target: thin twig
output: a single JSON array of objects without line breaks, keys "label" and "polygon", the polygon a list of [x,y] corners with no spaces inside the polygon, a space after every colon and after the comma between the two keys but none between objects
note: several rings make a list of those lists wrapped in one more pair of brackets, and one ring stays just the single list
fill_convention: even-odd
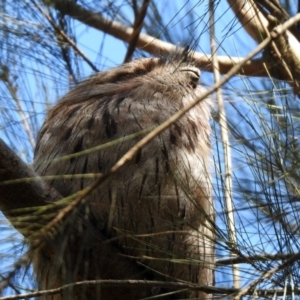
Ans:
[{"label": "thin twig", "polygon": [[133,26],[133,30],[132,37],[129,43],[127,48],[127,52],[124,59],[124,62],[128,62],[131,58],[135,50],[140,33],[143,27],[143,23],[146,16],[148,7],[151,0],[144,0],[143,3],[143,4],[138,15],[137,15]]},{"label": "thin twig", "polygon": [[[225,175],[224,186],[224,195],[226,211],[227,225],[228,229],[229,243],[233,249],[236,248],[237,243],[233,205],[232,188],[232,166],[230,145],[229,136],[229,132],[227,124],[227,120],[223,97],[221,88],[218,88],[216,91],[219,113],[219,123],[220,127],[222,144],[224,160]],[[213,70],[215,82],[220,82],[220,75],[218,62],[217,57],[217,52],[215,32],[215,21],[214,16],[215,12],[214,5],[215,1],[210,0],[209,5],[210,19],[210,38],[212,57]],[[233,282],[233,287],[239,289],[240,287],[240,274],[238,266],[233,264],[232,266]],[[234,257],[236,256],[233,252],[232,255]]]},{"label": "thin twig", "polygon": [[[13,270],[9,273],[9,274],[4,277],[6,278],[2,278],[2,282],[0,284],[0,294],[2,293],[5,288],[11,285],[11,281],[21,268],[29,264],[30,259],[29,258],[28,253],[24,255],[14,264]],[[0,299],[2,299],[1,297]]]},{"label": "thin twig", "polygon": [[235,264],[248,263],[262,261],[262,262],[269,261],[285,260],[289,259],[295,255],[300,255],[300,253],[293,254],[291,253],[288,253],[284,254],[266,254],[247,256],[238,256],[233,258],[233,257],[218,259],[215,262],[217,266],[223,266]]},{"label": "thin twig", "polygon": [[11,81],[10,76],[8,72],[9,68],[5,68],[6,72],[4,77],[2,74],[2,80],[5,85],[6,85],[7,89],[11,95],[17,106],[19,114],[23,124],[26,135],[27,134],[29,142],[32,148],[34,149],[35,145],[35,139],[33,135],[33,131],[30,128],[30,126],[26,117],[20,100],[17,94],[17,86],[14,86],[13,82]]},{"label": "thin twig", "polygon": [[90,66],[93,71],[98,72],[99,72],[99,70],[88,58],[78,47],[74,41],[68,37],[66,33],[58,26],[55,23],[49,16],[48,14],[44,12],[40,6],[33,0],[30,1],[33,3],[33,4],[39,11],[48,21],[54,29],[65,41],[67,43],[71,46],[78,55],[82,57],[85,62]]},{"label": "thin twig", "polygon": [[287,260],[277,266],[266,272],[259,278],[253,281],[251,284],[244,288],[240,290],[237,294],[233,299],[234,300],[239,300],[244,296],[250,293],[255,289],[257,285],[265,279],[267,279],[280,270],[281,270],[292,264],[294,262],[300,258],[300,253],[297,253]]},{"label": "thin twig", "polygon": [[[0,300],[8,300],[27,299],[40,296],[47,295],[54,295],[62,292],[63,290],[68,289],[73,287],[77,287],[85,285],[99,285],[107,287],[109,286],[112,287],[128,286],[135,287],[145,287],[165,288],[177,290],[188,289],[206,292],[208,294],[231,295],[239,291],[233,288],[226,288],[207,286],[198,286],[177,282],[158,281],[142,280],[87,280],[69,284],[53,289],[40,291],[36,291],[24,294],[21,294],[10,296],[1,297]],[[290,290],[277,289],[279,290],[271,289],[256,290],[256,296],[273,296],[275,293],[277,296],[281,296],[285,294],[291,294]],[[299,295],[300,291],[299,289],[293,289],[293,294]]]}]

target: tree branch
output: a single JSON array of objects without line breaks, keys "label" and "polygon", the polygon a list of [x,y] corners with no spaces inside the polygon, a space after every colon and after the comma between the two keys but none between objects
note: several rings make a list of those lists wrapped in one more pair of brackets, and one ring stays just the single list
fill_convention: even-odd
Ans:
[{"label": "tree branch", "polygon": [[[19,211],[16,215],[13,210],[19,210],[21,209],[42,206],[48,203],[54,202],[62,198],[56,190],[48,185],[29,167],[5,144],[3,140],[0,139],[0,208],[5,215],[9,218],[20,215]],[[18,180],[23,179],[16,184],[1,184],[1,182],[8,181]]]},{"label": "tree branch", "polygon": [[[120,40],[130,43],[135,30],[115,21],[107,19],[98,13],[95,13],[84,8],[72,1],[67,0],[63,1],[57,0],[44,0],[44,3],[77,20],[89,26],[111,35]],[[140,32],[136,45],[139,48],[151,54],[156,55],[160,53],[161,55],[168,54],[174,51],[178,48],[174,44],[168,43],[146,34]],[[239,70],[238,74],[250,76],[269,76],[269,74],[266,70],[263,65],[265,61],[261,59],[256,59],[254,60],[248,61],[244,64],[243,69]],[[226,74],[231,68],[240,62],[243,58],[235,57],[219,56],[218,59],[219,69],[222,74]],[[197,66],[208,71],[213,72],[213,67],[211,61],[211,55],[195,52],[192,58]]]},{"label": "tree branch", "polygon": [[288,260],[296,255],[300,255],[300,253],[292,254],[293,253],[275,254],[270,254],[266,253],[266,254],[247,256],[241,256],[225,258],[217,259],[215,262],[217,266],[224,266],[228,265],[246,263],[257,262],[262,261],[260,262],[269,261]]},{"label": "tree branch", "polygon": [[[28,222],[21,222],[17,220],[21,217],[28,216],[29,222],[34,216],[32,209],[41,207],[63,198],[56,190],[47,184],[29,167],[0,139],[0,209],[15,228],[24,235],[33,250],[51,252],[57,246],[53,243],[48,230],[46,237],[43,230],[33,234],[32,230],[27,230]],[[91,228],[91,224],[88,224],[89,236],[89,246],[94,249],[96,254],[92,262],[102,270],[106,270],[105,278],[110,278],[111,274],[112,266],[118,266],[118,274],[119,278],[128,278],[145,279],[147,276],[142,268],[138,266],[134,261],[124,256],[120,255],[120,249],[108,241],[107,237],[99,230],[95,228]],[[139,294],[134,288],[132,291],[126,288],[126,293],[132,293],[132,299],[135,299]],[[56,216],[62,208],[59,206],[52,206]],[[24,265],[24,259],[15,266],[18,268]],[[38,217],[40,222],[46,222],[47,218]],[[84,236],[84,233],[77,230],[78,238],[80,241],[80,234]],[[8,285],[9,277],[6,281],[2,279]],[[12,184],[15,179],[16,184]],[[9,179],[10,183],[6,183]],[[15,275],[15,272],[10,273]],[[38,224],[43,226],[44,224]]]},{"label": "tree branch", "polygon": [[139,13],[136,16],[135,21],[133,25],[133,34],[130,42],[128,46],[126,55],[125,56],[124,62],[128,62],[131,58],[133,54],[136,47],[136,44],[139,38],[140,33],[143,27],[144,20],[146,16],[148,7],[150,2],[150,0],[144,0],[141,8]]},{"label": "tree branch", "polygon": [[[266,69],[273,77],[290,82],[293,87],[295,94],[299,94],[300,89],[299,85],[300,79],[300,61],[299,54],[300,44],[296,37],[288,30],[282,35],[278,36],[272,43],[270,47],[265,50],[263,59],[266,65]],[[284,20],[279,20],[274,16],[268,15],[258,8],[262,5],[259,0],[227,0],[242,25],[254,40],[259,43],[270,35],[272,30]],[[290,28],[296,25],[294,24]]]},{"label": "tree branch", "polygon": [[266,36],[265,28],[269,27],[268,26],[268,22],[252,0],[227,0],[228,3],[243,27],[252,38],[258,43],[262,41]]},{"label": "tree branch", "polygon": [[[77,287],[85,285],[100,285],[104,287],[113,287],[128,286],[132,288],[136,287],[165,288],[177,290],[188,289],[186,288],[205,292],[208,294],[215,294],[231,295],[238,292],[238,289],[206,286],[201,286],[201,287],[183,283],[177,282],[152,281],[144,280],[91,280],[89,281],[83,281],[70,284],[54,289],[41,291],[36,291],[29,293],[10,296],[2,297],[1,296],[0,300],[8,300],[27,299],[44,295],[54,295],[62,292],[62,291],[71,287]],[[292,293],[296,295],[300,294],[300,289],[295,289],[291,291],[284,289],[259,289],[255,291],[255,295],[264,297],[277,295],[278,296],[282,296],[286,294],[291,295]],[[253,293],[251,291],[247,295],[252,295]]]},{"label": "tree branch", "polygon": [[256,289],[257,285],[262,282],[262,281],[271,277],[277,272],[291,265],[297,260],[299,260],[300,256],[299,252],[287,260],[283,262],[277,266],[267,271],[259,278],[255,280],[247,286],[243,288],[237,293],[233,299],[235,300],[239,300],[243,298],[243,296],[247,295]]}]

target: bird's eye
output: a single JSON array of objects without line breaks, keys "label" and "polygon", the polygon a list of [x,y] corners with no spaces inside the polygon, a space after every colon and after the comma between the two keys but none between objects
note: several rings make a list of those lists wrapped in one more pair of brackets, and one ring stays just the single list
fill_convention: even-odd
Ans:
[{"label": "bird's eye", "polygon": [[186,76],[188,76],[192,83],[195,85],[197,84],[200,78],[200,74],[201,74],[199,69],[195,67],[190,66],[186,66],[179,69],[180,72],[185,72]]},{"label": "bird's eye", "polygon": [[186,72],[192,77],[190,78],[194,78],[198,80],[200,79],[200,74],[201,74],[199,69],[195,67],[187,66],[188,67],[183,67],[178,70],[181,72]]}]

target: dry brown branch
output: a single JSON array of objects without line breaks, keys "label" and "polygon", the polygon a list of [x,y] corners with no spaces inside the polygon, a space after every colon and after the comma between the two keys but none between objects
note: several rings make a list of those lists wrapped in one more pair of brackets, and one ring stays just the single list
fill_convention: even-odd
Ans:
[{"label": "dry brown branch", "polygon": [[[44,1],[46,5],[50,5],[61,12],[89,26],[111,35],[121,40],[130,43],[134,30],[118,22],[111,20],[105,18],[98,13],[95,13],[84,8],[72,1],[68,1],[48,0],[49,1]],[[175,45],[158,39],[157,37],[153,37],[143,33],[140,33],[136,46],[145,51],[156,56],[159,53],[163,55],[168,54],[177,49]],[[264,65],[265,61],[262,59],[257,59],[253,60],[249,60],[244,64],[242,69],[239,69],[237,74],[240,74],[250,76],[269,76],[269,73],[265,70]],[[241,62],[242,58],[234,57],[219,56],[218,61],[220,73],[225,74],[234,66],[240,62]],[[195,62],[197,66],[208,71],[212,72],[211,55],[195,52],[192,58]]]},{"label": "dry brown branch", "polygon": [[124,59],[124,62],[128,62],[131,58],[134,51],[139,38],[140,33],[143,27],[143,22],[145,18],[147,13],[147,9],[149,5],[150,1],[151,0],[144,0],[141,8],[140,11],[136,17],[135,21],[133,25],[133,29],[134,29],[131,40],[128,45],[127,52]]},{"label": "dry brown branch", "polygon": [[85,54],[81,51],[73,40],[67,36],[67,35],[60,27],[56,25],[52,18],[44,11],[43,10],[36,2],[32,0],[33,5],[37,8],[39,12],[43,15],[54,29],[62,38],[65,42],[71,46],[78,55],[82,57],[84,61],[88,64],[93,71],[98,72],[99,72],[98,68],[93,64]]},{"label": "dry brown branch", "polygon": [[[300,44],[296,37],[288,30],[287,30],[284,35],[280,35],[272,42],[271,46],[266,49],[264,54],[264,58],[268,72],[273,77],[291,82],[294,89],[295,94],[299,94],[300,70],[300,59],[298,53],[300,48]],[[263,6],[255,3],[267,4],[263,1],[253,0],[228,0],[228,2],[235,13],[240,22],[252,38],[259,43],[263,39],[270,35],[271,30],[281,22],[274,16],[268,15],[261,9],[258,8]],[[271,7],[274,12],[274,5]],[[286,18],[286,14],[284,14],[284,18]],[[278,15],[278,8],[276,12]],[[282,68],[284,69],[282,73]],[[270,9],[269,4],[268,7]]]},{"label": "dry brown branch", "polygon": [[[261,0],[255,0],[255,2],[260,9],[262,10],[263,8],[268,10],[269,14],[273,16],[281,23],[285,22],[286,21],[290,18],[290,16],[281,5],[279,1]],[[290,27],[290,32],[296,37],[299,42],[300,40],[300,33],[296,23],[294,26]],[[266,17],[268,17],[268,14],[266,14]]]},{"label": "dry brown branch", "polygon": [[265,33],[264,28],[268,27],[268,22],[252,0],[229,0],[227,1],[234,12],[240,23],[247,32],[255,41],[260,42],[266,37]]}]

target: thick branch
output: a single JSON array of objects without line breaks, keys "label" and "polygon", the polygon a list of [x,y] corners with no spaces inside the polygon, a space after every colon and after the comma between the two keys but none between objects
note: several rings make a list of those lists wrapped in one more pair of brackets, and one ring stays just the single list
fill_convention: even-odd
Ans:
[{"label": "thick branch", "polygon": [[266,37],[266,33],[264,29],[268,27],[268,22],[252,0],[227,0],[230,6],[243,27],[247,32],[255,41],[260,42]]},{"label": "thick branch", "polygon": [[[267,0],[255,0],[258,6],[263,7],[268,10],[271,15],[275,17],[278,21],[282,23],[287,21],[290,17],[290,16],[281,5],[279,1]],[[295,24],[288,30],[298,39],[296,40],[300,41],[300,33],[297,24]]]},{"label": "thick branch", "polygon": [[[284,35],[280,35],[274,40],[269,48],[264,52],[264,61],[268,69],[268,71],[274,78],[289,81],[292,85],[296,94],[299,94],[300,88],[300,61],[299,54],[300,44],[296,37],[288,30],[287,30]],[[265,12],[263,7],[260,5],[261,11],[256,3],[259,0],[227,0],[242,25],[254,40],[259,43],[270,35],[272,30],[282,21],[275,18],[275,16],[269,15]]]},{"label": "thick branch", "polygon": [[[33,207],[42,206],[62,198],[57,191],[48,185],[38,177],[38,175],[19,158],[0,138],[0,210],[9,218],[14,216],[14,210]],[[15,184],[11,182],[8,184],[4,182],[8,181],[12,181],[17,180]]]},{"label": "thick branch", "polygon": [[[134,30],[118,22],[111,20],[105,18],[98,13],[95,13],[84,8],[72,1],[66,0],[67,1],[53,0],[44,0],[44,3],[53,7],[63,13],[89,26],[111,35],[120,40],[130,43]],[[177,48],[174,44],[168,43],[146,34],[140,32],[139,38],[136,44],[137,47],[151,54],[156,55],[160,53],[161,55],[168,54],[177,49]],[[253,60],[247,62],[240,71],[239,74],[250,76],[268,76],[268,74],[263,66],[264,61],[260,60]],[[218,59],[219,69],[222,74],[226,74],[233,66],[239,63],[243,59],[236,57],[219,56]],[[197,66],[211,72],[213,71],[211,60],[211,55],[204,54],[197,52],[195,52],[193,57]]]},{"label": "thick branch", "polygon": [[[22,233],[31,245],[34,250],[39,239],[47,242],[44,249],[39,250],[51,252],[56,245],[52,245],[51,240],[45,239],[42,233],[38,233],[33,236],[31,231],[25,229],[25,225],[18,221],[18,217],[23,217],[28,213],[29,217],[32,212],[28,212],[28,208],[40,207],[63,198],[56,190],[47,184],[29,167],[0,139],[0,209],[15,228]],[[108,242],[107,237],[94,227],[93,229],[89,223],[89,246],[94,249],[95,257],[93,257],[93,263],[103,270],[107,270],[106,274],[106,278],[110,278],[112,270],[117,266],[119,278],[130,278],[143,279],[147,278],[147,274],[141,272],[141,268],[134,262],[126,257],[120,256],[120,249]],[[136,298],[136,290],[132,290],[132,299]],[[77,230],[77,237],[80,241],[80,234],[85,234]],[[60,207],[53,207],[53,209],[60,210]],[[40,222],[44,222],[42,217]],[[15,184],[11,183],[15,180]]]}]

